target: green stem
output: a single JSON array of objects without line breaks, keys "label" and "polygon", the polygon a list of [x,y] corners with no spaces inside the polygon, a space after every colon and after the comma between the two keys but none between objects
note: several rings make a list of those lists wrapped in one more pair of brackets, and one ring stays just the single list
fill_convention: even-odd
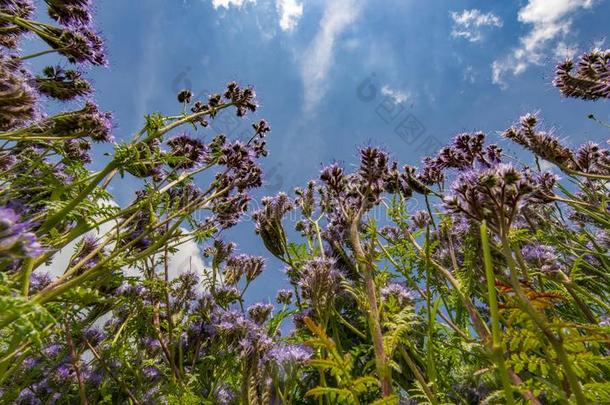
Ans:
[{"label": "green stem", "polygon": [[480,230],[484,259],[485,271],[486,275],[491,319],[492,335],[492,352],[504,390],[506,403],[510,405],[514,404],[512,389],[507,370],[505,365],[503,351],[503,344],[501,338],[500,323],[500,319],[496,294],[495,279],[491,254],[487,231],[487,226],[484,221],[481,225]]},{"label": "green stem", "polygon": [[97,175],[79,194],[62,209],[48,218],[41,226],[38,231],[38,235],[43,235],[64,219],[67,214],[71,211],[89,195],[106,176],[119,166],[117,161],[113,160],[101,171]]},{"label": "green stem", "polygon": [[24,60],[30,59],[45,55],[46,54],[55,53],[53,52],[58,52],[58,49],[49,49],[47,50],[35,53],[30,54],[25,56],[19,57],[18,59],[23,61]]},{"label": "green stem", "polygon": [[510,281],[519,303],[522,309],[533,321],[547,338],[556,353],[561,364],[562,364],[564,373],[578,405],[586,405],[587,401],[577,376],[573,369],[572,364],[565,350],[561,334],[557,335],[551,330],[546,320],[544,315],[535,308],[521,288],[517,275],[516,264],[506,236],[502,231],[502,242],[503,252],[510,269]]}]

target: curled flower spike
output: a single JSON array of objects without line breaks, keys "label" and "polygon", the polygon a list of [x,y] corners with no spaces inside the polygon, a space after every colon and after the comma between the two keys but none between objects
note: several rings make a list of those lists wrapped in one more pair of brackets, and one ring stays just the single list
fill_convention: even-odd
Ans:
[{"label": "curled flower spike", "polygon": [[100,36],[90,29],[85,27],[67,28],[63,29],[46,25],[36,25],[31,29],[43,40],[60,54],[64,56],[72,63],[78,63],[89,64],[97,66],[106,66],[108,63],[103,41]]},{"label": "curled flower spike", "polygon": [[339,292],[341,288],[342,275],[335,267],[335,260],[318,257],[304,263],[302,272],[298,283],[302,290],[303,297],[311,302],[312,306],[317,310],[319,314],[324,313],[332,303]]},{"label": "curled flower spike", "polygon": [[19,258],[34,257],[38,256],[44,252],[44,250],[38,241],[34,233],[30,232],[31,223],[28,221],[22,221],[14,210],[9,208],[0,207],[0,257]]},{"label": "curled flower spike", "polygon": [[[20,18],[27,19],[31,18],[35,10],[34,3],[30,0],[0,0],[0,13]],[[20,36],[28,30],[15,24],[10,21],[11,20],[0,19],[0,45],[9,48],[15,48],[17,47]]]},{"label": "curled flower spike", "polygon": [[37,92],[30,84],[32,79],[27,72],[22,68],[18,62],[0,55],[0,131],[5,131],[15,129],[22,126],[36,117],[37,113],[36,104],[38,96]]},{"label": "curled flower spike", "polygon": [[417,230],[426,228],[431,222],[431,218],[428,212],[426,211],[417,211],[412,217],[412,229]]},{"label": "curled flower spike", "polygon": [[34,136],[40,137],[59,138],[84,138],[89,137],[95,142],[110,142],[114,139],[111,133],[113,125],[112,120],[112,114],[100,111],[97,105],[91,102],[87,102],[81,110],[60,113],[45,119],[30,126],[24,129],[24,133]]},{"label": "curled flower spike", "polygon": [[47,4],[49,16],[61,24],[66,26],[75,27],[86,25],[88,25],[91,21],[92,10],[91,12],[92,5],[90,0],[45,0]]},{"label": "curled flower spike", "polygon": [[171,150],[171,156],[168,165],[173,168],[178,169],[189,169],[205,161],[207,157],[207,147],[200,141],[190,137],[186,134],[183,134],[166,141]]},{"label": "curled flower spike", "polygon": [[557,66],[555,78],[553,83],[560,91],[564,96],[569,97],[580,98],[586,100],[596,100],[602,98],[610,98],[610,50],[603,51],[595,49],[582,55],[577,65],[576,72],[573,72],[575,63],[571,60],[567,60]]},{"label": "curled flower spike", "polygon": [[278,291],[276,298],[276,302],[279,304],[290,305],[292,302],[293,294],[292,290],[282,289]]},{"label": "curled flower spike", "polygon": [[573,154],[571,150],[563,145],[556,137],[546,132],[535,130],[538,120],[536,116],[532,114],[528,114],[520,118],[520,127],[514,127],[510,128],[503,133],[503,136],[515,142],[536,154],[544,159],[562,166],[573,167]]},{"label": "curled flower spike", "polygon": [[250,318],[257,324],[261,325],[267,321],[273,309],[273,304],[257,303],[249,307],[248,307],[247,311]]},{"label": "curled flower spike", "polygon": [[282,224],[282,220],[285,215],[294,208],[293,202],[288,197],[285,193],[280,193],[274,198],[267,197],[263,198],[262,202],[263,208],[253,213],[253,218],[256,224],[256,231],[261,237],[265,245],[270,252],[276,256],[281,257],[285,254],[286,244],[286,236]]},{"label": "curled flower spike", "polygon": [[91,144],[87,140],[81,139],[68,139],[63,145],[64,152],[67,158],[73,161],[81,162],[82,164],[86,164],[91,163],[91,158],[89,152],[91,148]]},{"label": "curled flower spike", "polygon": [[77,97],[81,97],[90,94],[92,90],[90,83],[86,80],[81,78],[81,73],[74,70],[65,70],[58,66],[56,67],[48,66],[43,71],[43,76],[36,77],[36,85],[41,93],[49,97],[64,101],[71,100]]},{"label": "curled flower spike", "polygon": [[179,92],[177,96],[178,102],[182,104],[187,103],[185,104],[190,104],[192,99],[193,94],[190,90],[184,89]]},{"label": "curled flower spike", "polygon": [[[227,89],[224,94],[224,98],[231,101],[237,107],[237,116],[241,117],[246,115],[247,110],[252,112],[256,111],[257,106],[255,102],[255,91],[251,88],[241,89],[237,83],[232,82],[227,85]],[[210,106],[214,106],[220,103],[220,95],[212,97],[209,102]]]},{"label": "curled flower spike", "polygon": [[497,229],[508,229],[526,202],[538,202],[535,197],[540,197],[541,189],[528,171],[520,171],[509,164],[500,164],[492,168],[478,171],[474,170],[461,174],[453,184],[452,188],[454,192],[453,196],[445,197],[444,204],[448,211],[454,213],[464,213],[470,218],[479,221],[486,220],[491,224],[498,227]]},{"label": "curled flower spike", "polygon": [[243,254],[231,257],[227,260],[227,264],[225,270],[226,283],[230,285],[232,284],[236,284],[243,275],[245,275],[248,282],[251,282],[261,274],[263,270],[265,262],[264,258],[257,256],[251,256]]}]

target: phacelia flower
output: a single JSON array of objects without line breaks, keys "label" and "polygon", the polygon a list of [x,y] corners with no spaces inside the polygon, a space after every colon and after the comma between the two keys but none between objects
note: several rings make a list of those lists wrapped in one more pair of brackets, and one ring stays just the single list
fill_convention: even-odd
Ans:
[{"label": "phacelia flower", "polygon": [[30,85],[31,78],[28,72],[23,69],[17,61],[8,58],[0,55],[0,97],[2,101],[0,104],[0,131],[12,130],[22,126],[36,118],[37,113],[36,104],[38,96],[36,90]]},{"label": "phacelia flower", "polygon": [[64,26],[77,27],[87,25],[91,22],[91,10],[92,6],[90,0],[46,0],[48,8],[49,16]]},{"label": "phacelia flower", "polygon": [[285,193],[280,193],[275,197],[264,197],[262,201],[263,208],[253,213],[253,218],[256,224],[256,233],[260,235],[267,249],[276,256],[283,256],[286,248],[286,238],[282,223],[283,217],[294,208],[293,203]]},{"label": "phacelia flower", "polygon": [[274,363],[284,370],[288,369],[288,368],[305,364],[313,355],[313,350],[308,346],[296,344],[290,344],[281,342],[276,344],[268,351],[266,358]]},{"label": "phacelia flower", "polygon": [[538,120],[536,116],[532,114],[528,114],[520,118],[520,127],[511,127],[503,133],[503,136],[513,141],[534,153],[544,159],[561,166],[572,166],[573,154],[571,150],[565,146],[554,136],[547,132],[537,130],[536,127]]},{"label": "phacelia flower", "polygon": [[309,300],[316,309],[322,314],[334,300],[341,287],[342,275],[335,267],[335,261],[331,259],[318,257],[304,263],[299,284],[302,290],[302,294],[304,298]]},{"label": "phacelia flower", "polygon": [[96,142],[109,142],[113,140],[111,133],[113,127],[112,118],[112,114],[107,112],[101,112],[97,106],[91,102],[87,102],[81,110],[67,112],[63,112],[47,118],[30,126],[25,130],[31,135],[52,137],[89,138]]},{"label": "phacelia flower", "polygon": [[414,297],[412,292],[406,289],[402,284],[394,283],[390,283],[383,287],[380,291],[382,299],[386,302],[393,301],[401,308],[412,302]]},{"label": "phacelia flower", "polygon": [[527,245],[523,247],[521,252],[525,261],[532,267],[545,273],[553,272],[562,269],[558,259],[558,255],[554,247],[536,243],[536,244]]},{"label": "phacelia flower", "polygon": [[[0,0],[0,13],[24,19],[30,19],[35,11],[33,1],[29,0]],[[7,19],[2,19],[0,22],[0,45],[9,48],[15,48],[17,47],[20,36],[28,30],[19,25],[14,24]]]},{"label": "phacelia flower", "polygon": [[574,72],[574,62],[571,60],[566,60],[557,66],[555,78],[553,83],[560,91],[564,96],[569,97],[580,98],[586,100],[596,100],[600,98],[610,98],[610,50],[603,51],[595,49],[582,55],[577,65],[576,72]]},{"label": "phacelia flower", "polygon": [[30,232],[31,223],[28,221],[22,221],[13,209],[0,207],[0,257],[5,256],[15,258],[36,257],[43,253],[44,250],[38,241],[34,233]]},{"label": "phacelia flower", "polygon": [[262,324],[267,321],[273,309],[273,304],[257,303],[250,306],[247,310],[248,314],[253,321],[258,324]]},{"label": "phacelia flower", "polygon": [[173,168],[180,169],[189,169],[205,161],[207,154],[207,148],[201,141],[190,137],[186,134],[183,134],[166,141],[171,151],[170,159],[168,165]]},{"label": "phacelia flower", "polygon": [[292,302],[293,295],[293,291],[285,289],[282,289],[277,292],[276,301],[279,304],[290,305]]}]

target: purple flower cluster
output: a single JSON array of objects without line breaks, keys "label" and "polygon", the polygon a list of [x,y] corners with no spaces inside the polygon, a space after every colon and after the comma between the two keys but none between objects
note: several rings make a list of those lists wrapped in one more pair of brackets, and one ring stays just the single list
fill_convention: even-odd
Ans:
[{"label": "purple flower cluster", "polygon": [[538,122],[538,118],[532,114],[528,114],[520,118],[520,127],[511,127],[503,133],[503,136],[513,141],[536,154],[544,159],[561,166],[568,165],[573,161],[573,154],[571,150],[565,146],[554,136],[548,132],[536,130],[536,126]]},{"label": "purple flower cluster", "polygon": [[[33,1],[29,0],[0,0],[0,13],[24,19],[30,19],[35,10]],[[22,34],[27,30],[7,19],[2,19],[0,22],[0,46],[8,48],[16,48]]]},{"label": "purple flower cluster", "polygon": [[242,254],[229,257],[226,262],[226,266],[224,270],[224,281],[229,285],[234,285],[238,283],[242,276],[245,276],[248,283],[252,282],[255,279],[262,273],[265,262],[264,258],[257,256],[253,256]]},{"label": "purple flower cluster", "polygon": [[393,303],[399,307],[399,308],[403,308],[414,300],[414,294],[403,286],[402,284],[396,283],[389,283],[380,290],[381,297],[384,302]]},{"label": "purple flower cluster", "polygon": [[285,193],[279,193],[275,198],[267,197],[263,198],[262,203],[263,207],[259,210],[253,213],[253,218],[256,225],[256,233],[260,235],[266,248],[273,254],[279,257],[283,256],[286,251],[286,236],[282,225],[282,221],[285,215],[295,207],[292,201]]},{"label": "purple flower cluster", "polygon": [[92,20],[91,13],[92,5],[90,0],[46,0],[48,8],[49,16],[64,26],[73,27],[79,27],[88,25]]},{"label": "purple flower cluster", "polygon": [[39,256],[45,251],[38,241],[34,233],[30,232],[32,225],[30,221],[22,221],[19,216],[12,208],[0,207],[0,257],[20,258],[33,257]]},{"label": "purple flower cluster", "polygon": [[342,274],[336,269],[334,260],[317,257],[313,259],[306,261],[303,266],[298,284],[301,289],[303,298],[309,301],[314,308],[321,314],[325,312],[334,301],[336,296],[341,291],[341,282],[343,278]]},{"label": "purple flower cluster", "polygon": [[250,318],[256,323],[260,325],[264,324],[269,318],[273,310],[273,305],[264,303],[256,303],[248,307],[247,311]]},{"label": "purple flower cluster", "polygon": [[189,169],[206,161],[208,152],[206,145],[204,143],[185,134],[181,134],[167,141],[167,143],[171,150],[170,154],[171,158],[168,164],[171,167],[177,169]]},{"label": "purple flower cluster", "polygon": [[551,273],[560,270],[561,266],[555,247],[536,243],[534,244],[527,245],[522,248],[521,252],[525,261],[532,267],[545,273]]},{"label": "purple flower cluster", "polygon": [[285,289],[281,289],[277,292],[276,301],[278,304],[289,305],[292,303],[293,293],[293,291]]},{"label": "purple flower cluster", "polygon": [[38,114],[36,107],[38,94],[34,87],[31,86],[31,77],[29,73],[21,67],[20,63],[3,55],[0,55],[0,94],[3,101],[0,105],[0,131],[11,130],[22,126],[36,118]]},{"label": "purple flower cluster", "polygon": [[284,370],[288,368],[305,364],[313,355],[313,350],[307,346],[299,344],[291,344],[280,342],[273,345],[273,347],[268,352],[266,357],[268,361],[271,361]]},{"label": "purple flower cluster", "polygon": [[219,315],[218,321],[215,325],[216,330],[221,337],[226,341],[231,349],[239,354],[240,357],[245,358],[251,356],[255,356],[262,358],[272,346],[272,340],[267,334],[262,324],[257,323],[253,320],[247,318],[240,312],[232,310],[222,311]]},{"label": "purple flower cluster", "polygon": [[453,195],[444,198],[444,204],[447,210],[452,213],[461,213],[472,219],[479,221],[486,220],[498,229],[508,229],[526,202],[535,202],[540,200],[541,187],[528,171],[518,170],[510,164],[499,164],[488,169],[467,171],[459,175],[457,179],[452,185]]},{"label": "purple flower cluster", "polygon": [[596,100],[602,98],[610,98],[610,50],[603,51],[595,49],[582,55],[576,66],[576,70],[574,73],[574,62],[571,60],[567,60],[557,66],[555,79],[553,83],[560,91],[564,96],[569,97],[580,98],[586,100]]}]

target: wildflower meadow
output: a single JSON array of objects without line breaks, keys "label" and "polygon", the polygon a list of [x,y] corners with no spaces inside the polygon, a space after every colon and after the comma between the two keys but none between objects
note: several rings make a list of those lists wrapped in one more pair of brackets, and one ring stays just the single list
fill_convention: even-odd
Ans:
[{"label": "wildflower meadow", "polygon": [[[259,199],[252,194],[264,184],[263,160],[274,150],[268,146],[272,122],[251,118],[259,106],[253,86],[234,82],[219,83],[215,94],[200,96],[187,87],[174,94],[175,111],[169,115],[151,111],[141,118],[141,130],[116,138],[116,120],[95,103],[94,83],[87,78],[88,68],[103,68],[112,60],[94,23],[92,0],[0,0],[0,404],[597,404],[610,403],[610,149],[597,143],[567,144],[542,126],[543,112],[505,118],[515,121],[500,137],[532,158],[533,166],[502,150],[496,135],[479,132],[460,133],[416,167],[400,163],[400,157],[373,144],[361,147],[356,162],[329,162],[304,185]],[[610,50],[593,49],[577,57],[558,62],[550,91],[582,103],[606,103],[610,97]],[[170,259],[185,243],[195,243],[208,264],[205,272],[185,270],[170,278]],[[284,288],[272,293],[275,299],[252,304],[248,297],[257,280],[270,266],[281,266]],[[243,222],[269,253],[264,258],[246,253],[226,236],[227,230]],[[234,115],[251,129],[247,138],[215,132],[213,122],[220,115]],[[137,179],[131,202],[121,205],[113,193],[130,179]],[[58,251],[70,256],[57,277],[42,269],[59,265]],[[44,55],[58,61],[37,72],[30,62]],[[25,41],[37,41],[43,51],[25,55],[20,46]]]}]

